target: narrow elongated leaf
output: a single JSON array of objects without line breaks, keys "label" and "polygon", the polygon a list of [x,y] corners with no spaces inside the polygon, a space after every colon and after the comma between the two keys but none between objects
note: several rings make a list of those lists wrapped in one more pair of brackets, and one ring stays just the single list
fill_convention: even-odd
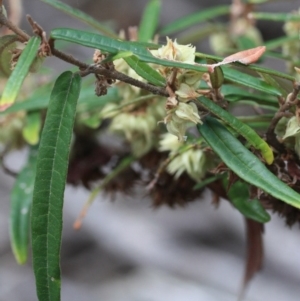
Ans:
[{"label": "narrow elongated leaf", "polygon": [[205,9],[193,14],[191,14],[185,17],[178,19],[164,27],[160,32],[161,35],[168,35],[179,31],[188,28],[192,26],[219,16],[229,14],[230,10],[230,8],[227,4],[222,6],[216,6],[211,8]]},{"label": "narrow elongated leaf", "polygon": [[10,227],[10,236],[11,244],[14,255],[16,259],[19,264],[24,264],[27,260],[28,253],[29,235],[30,217],[30,213],[32,201],[34,181],[35,179],[37,151],[37,147],[31,147],[28,161],[19,174],[12,189],[11,194]]},{"label": "narrow elongated leaf", "polygon": [[104,52],[107,52],[112,54],[116,54],[119,52],[132,52],[139,60],[147,63],[151,63],[165,66],[174,67],[193,70],[200,72],[207,72],[207,67],[200,66],[199,64],[188,64],[177,61],[162,59],[156,57],[152,55],[148,48],[144,45],[140,43],[136,42],[122,41],[103,36],[99,34],[65,28],[59,28],[51,31],[51,36],[53,39],[62,40],[70,42],[92,48],[100,49]]},{"label": "narrow elongated leaf", "polygon": [[33,195],[32,215],[31,219],[32,237],[33,265],[36,281],[37,294],[40,301],[60,301],[60,252],[62,225],[62,211],[70,145],[76,110],[76,106],[80,91],[81,77],[68,71],[60,75],[57,80],[52,91],[48,110],[44,127],[41,138],[37,162],[37,169]]},{"label": "narrow elongated leaf", "polygon": [[226,111],[221,108],[212,101],[204,97],[197,98],[201,104],[208,110],[220,118],[224,122],[240,135],[244,137],[252,146],[261,151],[262,155],[268,164],[270,164],[273,162],[274,158],[272,150],[266,142],[251,128],[247,125],[238,120],[238,119]]},{"label": "narrow elongated leaf", "polygon": [[271,220],[270,215],[266,211],[261,204],[258,199],[249,200],[249,188],[247,184],[240,182],[242,181],[238,181],[232,185],[231,185],[230,189],[227,194],[230,200],[235,207],[246,217],[261,223],[265,223]]},{"label": "narrow elongated leaf", "polygon": [[261,92],[254,93],[250,89],[246,89],[235,85],[229,84],[224,84],[221,88],[221,92],[224,96],[227,101],[234,102],[244,100],[251,100],[255,101],[255,104],[262,105],[266,105],[274,107],[278,110],[278,100],[275,96],[271,96],[265,93],[261,93]]},{"label": "narrow elongated leaf", "polygon": [[22,101],[18,101],[14,103],[4,111],[0,112],[0,116],[6,114],[13,113],[24,110],[25,111],[31,111],[43,109],[48,107],[49,101],[49,94],[52,88],[53,88],[53,84],[51,83],[36,89],[28,98]]},{"label": "narrow elongated leaf", "polygon": [[32,37],[29,41],[19,58],[17,64],[14,69],[9,78],[4,89],[0,102],[0,111],[2,111],[9,107],[16,99],[23,82],[29,71],[30,67],[34,60],[37,54],[38,49],[40,44],[40,39],[37,37]]},{"label": "narrow elongated leaf", "polygon": [[232,68],[228,68],[224,67],[223,70],[224,75],[226,79],[232,82],[240,84],[244,86],[256,89],[256,90],[264,92],[272,95],[281,96],[281,92],[276,88],[272,86],[258,78],[248,74],[244,73],[241,72]]},{"label": "narrow elongated leaf", "polygon": [[[294,77],[290,75],[273,69],[267,68],[252,64],[251,65],[247,65],[245,66],[238,63],[234,63],[234,65],[238,66],[242,69],[250,69],[258,72],[276,76],[280,78],[286,79],[292,82],[294,81]],[[202,53],[196,52],[195,54],[196,58],[203,58],[207,59],[209,58],[220,62],[221,60],[222,62],[223,58],[213,55],[209,55]],[[235,69],[227,68],[228,71],[230,69],[233,70]],[[246,74],[245,74],[246,76],[248,75]]]},{"label": "narrow elongated leaf", "polygon": [[124,59],[129,66],[139,75],[150,83],[154,85],[161,86],[165,86],[166,80],[163,76],[154,69],[147,64],[143,62],[140,61],[137,57],[133,56]]},{"label": "narrow elongated leaf", "polygon": [[107,62],[111,62],[116,60],[129,57],[133,55],[133,53],[129,51],[124,51],[126,52],[119,52],[116,54],[111,54],[106,57],[102,62],[103,64]]},{"label": "narrow elongated leaf", "polygon": [[94,28],[100,32],[111,37],[113,37],[117,38],[118,36],[111,30],[110,29],[87,14],[64,3],[60,1],[54,0],[40,0],[63,12],[85,23]]},{"label": "narrow elongated leaf", "polygon": [[[53,84],[51,83],[33,92],[34,93],[24,101],[16,102],[10,107],[4,111],[0,112],[0,116],[6,114],[18,112],[23,110],[26,111],[33,111],[47,108],[49,103],[50,98],[49,93],[53,87]],[[96,96],[94,90],[89,86],[85,85],[81,90],[80,97],[78,103],[78,112],[82,112],[91,110],[96,108],[100,108],[109,102],[114,102],[120,100],[117,89],[113,87],[109,89],[107,94],[100,97]]]},{"label": "narrow elongated leaf", "polygon": [[186,31],[184,35],[178,37],[177,41],[181,44],[198,43],[207,37],[214,33],[219,32],[224,30],[224,24],[215,22],[213,23],[209,23],[204,26],[198,27],[200,28],[192,28],[187,31]]},{"label": "narrow elongated leaf", "polygon": [[281,78],[286,79],[292,82],[294,81],[294,80],[293,76],[282,72],[280,72],[276,70],[263,67],[261,67],[257,65],[249,65],[248,68],[257,72],[268,74],[274,76]]},{"label": "narrow elongated leaf", "polygon": [[274,77],[268,74],[262,73],[258,73],[260,74],[262,79],[264,79],[264,81],[270,85],[271,85],[276,88],[281,93],[283,97],[286,97],[289,92],[288,90],[284,89],[283,85],[281,85],[279,81],[276,80],[276,77]]},{"label": "narrow elongated leaf", "polygon": [[253,13],[249,14],[249,17],[254,19],[259,20],[278,21],[286,22],[291,21],[296,22],[300,22],[300,18],[299,14],[295,14],[289,13],[291,14],[283,13],[275,13],[263,12],[259,12],[257,13]]},{"label": "narrow elongated leaf", "polygon": [[268,51],[269,50],[273,50],[279,47],[281,47],[286,43],[293,41],[299,40],[299,35],[297,34],[298,35],[285,36],[277,38],[267,41],[264,43]]},{"label": "narrow elongated leaf", "polygon": [[138,36],[138,40],[142,42],[149,42],[153,37],[157,28],[159,19],[160,9],[161,5],[161,1],[159,0],[150,0],[147,5],[143,13],[140,25],[139,26]]},{"label": "narrow elongated leaf", "polygon": [[264,164],[253,154],[236,138],[222,125],[212,117],[207,117],[203,125],[198,125],[198,129],[202,136],[215,152],[230,169],[243,180],[261,189],[276,198],[288,204],[297,208],[300,208],[300,195],[280,180],[266,168]]}]

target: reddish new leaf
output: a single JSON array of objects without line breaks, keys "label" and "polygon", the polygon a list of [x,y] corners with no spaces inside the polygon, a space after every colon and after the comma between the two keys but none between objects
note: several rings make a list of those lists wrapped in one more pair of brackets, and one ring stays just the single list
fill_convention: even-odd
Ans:
[{"label": "reddish new leaf", "polygon": [[261,57],[264,52],[265,52],[266,48],[265,46],[258,46],[258,47],[238,52],[223,59],[222,63],[226,63],[239,62],[247,65],[255,62]]},{"label": "reddish new leaf", "polygon": [[224,58],[221,62],[214,64],[202,64],[202,66],[207,66],[210,73],[214,72],[214,68],[219,66],[237,62],[248,65],[253,63],[257,61],[262,55],[265,52],[266,48],[265,46],[258,46],[258,47],[238,52],[229,56]]}]

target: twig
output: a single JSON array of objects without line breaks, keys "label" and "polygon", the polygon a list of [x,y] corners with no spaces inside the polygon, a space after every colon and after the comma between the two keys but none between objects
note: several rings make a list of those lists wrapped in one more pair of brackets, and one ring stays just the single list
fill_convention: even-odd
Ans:
[{"label": "twig", "polygon": [[[100,65],[89,65],[85,63],[80,61],[72,56],[58,50],[54,46],[54,40],[50,38],[48,43],[51,51],[51,54],[75,66],[79,67],[81,76],[85,76],[92,73],[95,74],[102,75],[109,79],[118,80],[151,92],[152,94],[159,95],[167,97],[169,96],[165,89],[166,88],[157,87],[153,85],[139,81],[115,70],[109,70]],[[14,32],[19,36],[20,40],[24,42],[29,40],[31,37],[18,27],[13,24],[6,18],[1,9],[0,10],[0,24],[4,25]],[[34,32],[44,38],[45,36],[44,32],[41,26],[36,23],[29,15],[27,18],[32,27]]]},{"label": "twig", "polygon": [[159,95],[167,97],[169,96],[165,89],[165,88],[156,87],[156,86],[139,81],[124,74],[115,70],[111,70],[104,68],[101,64],[93,65],[89,65],[85,63],[80,61],[72,56],[58,50],[54,46],[54,40],[50,38],[49,43],[52,54],[53,55],[73,65],[77,66],[80,70],[80,74],[82,77],[86,76],[90,74],[96,74],[104,76],[109,79],[118,80],[140,88],[148,91],[156,95]]},{"label": "twig", "polygon": [[152,94],[159,95],[166,97],[170,96],[169,95],[166,90],[165,88],[157,87],[153,85],[139,81],[115,70],[109,70],[105,68],[104,68],[100,65],[88,65],[88,67],[80,72],[81,76],[85,76],[92,73],[102,75],[108,78],[121,81],[140,88],[148,91],[152,93]]}]

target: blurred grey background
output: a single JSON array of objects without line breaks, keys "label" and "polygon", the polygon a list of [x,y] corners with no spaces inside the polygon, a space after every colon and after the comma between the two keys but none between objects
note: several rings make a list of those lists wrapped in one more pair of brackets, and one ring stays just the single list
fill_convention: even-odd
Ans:
[{"label": "blurred grey background", "polygon": [[[245,230],[242,217],[226,202],[221,202],[221,206],[217,209],[212,206],[210,192],[205,193],[203,199],[184,208],[171,209],[163,208],[153,211],[149,200],[138,196],[134,200],[120,195],[112,202],[100,195],[87,214],[81,230],[77,232],[73,230],[72,226],[90,192],[81,188],[67,187],[64,210],[64,227],[62,253],[62,300],[149,301],[223,301],[236,300],[243,275],[245,254]],[[298,300],[300,292],[300,232],[298,226],[289,230],[277,216],[273,216],[272,221],[266,225],[264,237],[265,245],[265,260],[263,269],[250,284],[245,300],[262,301]],[[9,193],[14,179],[0,171],[0,301],[36,301],[34,279],[30,261],[24,266],[17,266],[10,248],[8,231]],[[116,20],[118,29],[138,24],[141,13],[147,2],[143,0],[97,0],[92,1],[76,0],[64,1],[77,8],[82,8],[98,20],[107,21]],[[23,15],[29,14],[47,30],[55,27],[64,26],[79,28],[87,28],[83,24],[53,9],[37,0],[23,0]],[[165,24],[177,18],[199,10],[204,7],[222,3],[227,5],[231,1],[213,1],[163,0],[161,20]],[[299,1],[277,1],[261,7],[269,11],[288,11],[299,7]],[[5,162],[14,170],[18,170],[24,162],[26,151],[10,153]],[[281,34],[281,27],[273,24],[271,28],[261,23],[265,37]],[[82,58],[90,59],[90,52],[77,47],[73,52]],[[64,69],[70,67],[59,62],[56,67]],[[209,51],[206,45],[200,45],[200,51]],[[30,27],[23,21],[24,28],[30,33]],[[58,60],[49,60],[50,64],[57,64]]]}]

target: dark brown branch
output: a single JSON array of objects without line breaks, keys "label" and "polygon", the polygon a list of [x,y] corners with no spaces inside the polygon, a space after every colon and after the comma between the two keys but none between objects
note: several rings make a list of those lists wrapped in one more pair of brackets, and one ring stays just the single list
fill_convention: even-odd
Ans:
[{"label": "dark brown branch", "polygon": [[[81,76],[85,76],[92,73],[104,76],[109,79],[118,80],[140,88],[148,91],[153,94],[167,97],[169,96],[165,88],[157,87],[153,85],[139,81],[115,70],[109,70],[100,65],[89,65],[76,59],[72,56],[64,53],[54,48],[54,40],[50,38],[49,42],[49,46],[51,50],[51,54],[75,66],[79,67]],[[9,21],[0,10],[0,24],[7,26],[7,27],[18,35],[22,41],[28,41],[30,38],[30,36]],[[36,34],[41,35],[41,31],[43,33],[42,27],[37,24],[30,16],[26,16],[29,22],[33,28],[33,30]]]},{"label": "dark brown branch", "polygon": [[51,50],[52,55],[53,55],[62,60],[78,67],[79,67],[80,70],[85,70],[89,68],[89,65],[80,61],[76,59],[72,56],[58,50],[54,48],[54,40],[50,39],[49,42],[49,43]]},{"label": "dark brown branch", "polygon": [[157,87],[153,85],[145,83],[130,77],[122,73],[115,70],[109,70],[100,65],[89,65],[78,60],[72,56],[64,53],[58,50],[53,47],[53,40],[49,42],[51,49],[53,55],[73,65],[77,66],[81,70],[79,74],[83,77],[92,74],[96,74],[104,76],[109,79],[118,80],[140,88],[148,91],[156,95],[159,95],[167,97],[169,96],[165,88]]},{"label": "dark brown branch", "polygon": [[157,87],[151,84],[145,83],[130,77],[125,74],[122,73],[115,70],[108,70],[104,68],[100,65],[101,66],[93,66],[93,65],[88,68],[93,70],[92,74],[93,73],[97,74],[102,75],[108,78],[121,81],[148,91],[153,94],[162,96],[167,97],[169,96],[165,88]]}]

